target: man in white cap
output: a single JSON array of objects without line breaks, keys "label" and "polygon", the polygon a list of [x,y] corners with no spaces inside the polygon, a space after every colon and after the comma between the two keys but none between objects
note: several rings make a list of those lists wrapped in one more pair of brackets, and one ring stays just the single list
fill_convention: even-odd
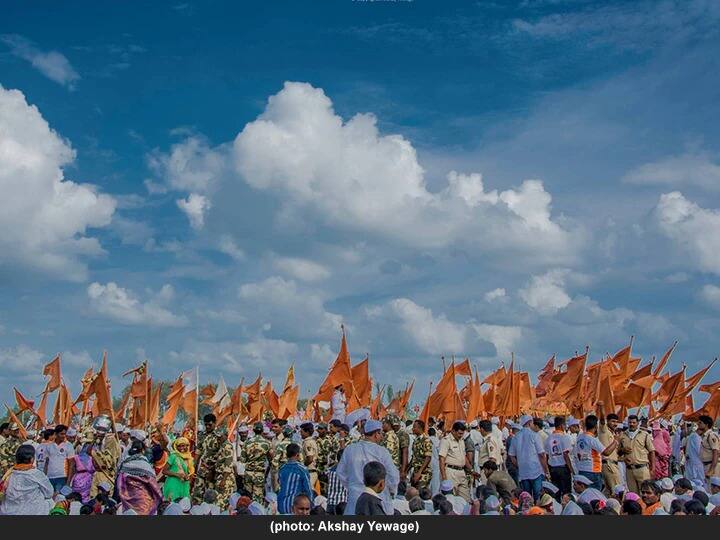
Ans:
[{"label": "man in white cap", "polygon": [[386,473],[384,490],[378,495],[382,500],[382,505],[386,514],[392,515],[394,511],[392,496],[397,490],[397,485],[399,481],[399,473],[388,450],[379,444],[383,437],[381,421],[370,419],[365,422],[363,438],[357,442],[347,446],[337,467],[336,472],[340,481],[347,489],[348,495],[345,515],[355,515],[355,504],[360,495],[365,491],[364,476],[363,470],[366,464],[375,461],[379,462],[385,467]]},{"label": "man in white cap", "polygon": [[543,479],[551,479],[547,461],[547,456],[540,437],[537,432],[538,428],[530,415],[523,415],[520,419],[521,431],[514,437],[508,453],[512,462],[518,469],[518,476],[521,488],[531,494],[534,500],[538,499],[541,492]]},{"label": "man in white cap", "polygon": [[600,491],[592,486],[594,482],[584,475],[575,475],[573,478],[573,486],[574,490],[577,494],[577,503],[589,503],[594,500],[606,501],[607,497]]}]

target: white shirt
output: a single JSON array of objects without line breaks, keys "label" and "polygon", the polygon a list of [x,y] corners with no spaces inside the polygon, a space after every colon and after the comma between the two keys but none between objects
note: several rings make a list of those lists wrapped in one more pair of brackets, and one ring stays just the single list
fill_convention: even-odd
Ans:
[{"label": "white shirt", "polygon": [[394,510],[392,493],[396,492],[400,476],[398,470],[395,466],[391,456],[387,449],[373,442],[361,440],[346,447],[340,462],[337,467],[336,472],[340,481],[348,491],[348,495],[345,515],[355,515],[355,506],[358,498],[363,492],[365,488],[363,478],[363,469],[366,464],[372,461],[377,461],[383,464],[386,470],[385,489],[379,496],[382,501],[382,505],[387,515],[392,515]]},{"label": "white shirt", "polygon": [[587,487],[582,493],[577,496],[577,503],[589,503],[594,500],[599,500],[606,501],[607,497],[603,493],[596,489],[591,487]]},{"label": "white shirt", "polygon": [[602,444],[597,437],[587,433],[582,433],[578,435],[574,450],[577,470],[580,472],[601,472],[601,455],[606,446]]},{"label": "white shirt", "polygon": [[509,450],[509,455],[516,457],[518,465],[518,474],[519,480],[528,480],[535,479],[545,473],[539,458],[539,454],[545,453],[540,436],[528,427],[524,427],[518,434],[513,437]]},{"label": "white shirt", "polygon": [[393,498],[393,505],[394,509],[398,511],[402,515],[410,515],[409,502],[404,498]]},{"label": "white shirt", "polygon": [[337,419],[344,423],[346,414],[345,412],[346,408],[346,403],[347,401],[344,394],[337,389],[333,394],[331,399],[332,415],[332,419]]},{"label": "white shirt", "polygon": [[67,476],[66,469],[66,459],[75,456],[74,448],[71,443],[65,441],[60,444],[53,443],[45,447],[44,456],[47,466],[47,477],[50,479],[62,478]]},{"label": "white shirt", "polygon": [[53,488],[45,474],[36,468],[25,471],[13,471],[8,478],[4,500],[0,505],[0,515],[48,515],[52,504]]},{"label": "white shirt", "polygon": [[564,453],[572,451],[572,443],[570,438],[565,432],[554,432],[547,437],[544,445],[545,451],[548,456],[548,464],[552,467],[560,467],[565,465]]}]

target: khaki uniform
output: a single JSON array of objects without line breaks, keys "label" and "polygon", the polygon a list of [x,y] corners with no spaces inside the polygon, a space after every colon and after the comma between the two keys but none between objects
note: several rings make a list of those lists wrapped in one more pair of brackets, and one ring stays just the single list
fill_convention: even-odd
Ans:
[{"label": "khaki uniform", "polygon": [[[432,442],[427,435],[421,434],[415,438],[412,448],[412,460],[410,464],[413,475],[422,468],[423,464],[427,458],[432,458],[433,447]],[[423,471],[417,483],[412,485],[419,488],[429,486],[432,479],[432,466],[430,462]]]},{"label": "khaki uniform", "polygon": [[316,440],[312,437],[303,438],[302,447],[304,460],[310,458],[310,462],[306,466],[310,476],[310,487],[314,490],[318,481],[317,461],[319,450]]},{"label": "khaki uniform", "polygon": [[400,471],[400,446],[398,436],[392,429],[384,434],[383,441],[382,439],[381,445],[385,447],[390,454],[394,464]]},{"label": "khaki uniform", "polygon": [[626,472],[627,486],[628,490],[636,493],[640,493],[640,486],[643,481],[651,479],[651,472],[649,466],[649,453],[654,451],[652,436],[645,431],[639,430],[636,436],[632,438],[625,431],[620,438],[618,455],[623,456],[626,466]]},{"label": "khaki uniform", "polygon": [[720,476],[720,459],[719,459],[714,471],[709,471],[712,464],[713,455],[713,451],[720,451],[720,437],[715,433],[708,429],[702,436],[700,457],[703,464],[706,476]]},{"label": "khaki uniform", "polygon": [[242,458],[245,465],[245,473],[243,482],[243,486],[246,491],[251,494],[252,499],[260,504],[264,504],[264,488],[266,463],[271,447],[270,443],[261,435],[256,435],[246,441],[243,447]]},{"label": "khaki uniform", "polygon": [[453,482],[454,487],[453,494],[463,497],[466,501],[470,502],[470,489],[467,476],[464,469],[466,461],[465,442],[463,439],[457,441],[450,432],[440,442],[438,455],[445,458],[445,477]]},{"label": "khaki uniform", "polygon": [[[622,483],[620,471],[618,463],[617,447],[610,455],[602,457],[602,471],[605,487],[608,492],[612,493],[614,487]],[[606,424],[600,424],[598,427],[598,440],[606,447],[613,441],[614,437],[612,432]]]}]

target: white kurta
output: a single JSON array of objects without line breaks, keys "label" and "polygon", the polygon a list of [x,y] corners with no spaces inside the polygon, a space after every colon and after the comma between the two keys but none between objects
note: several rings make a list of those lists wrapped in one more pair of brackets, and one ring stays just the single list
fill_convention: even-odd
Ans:
[{"label": "white kurta", "polygon": [[397,490],[397,485],[399,481],[399,471],[395,466],[391,456],[387,449],[373,442],[361,440],[346,447],[336,471],[340,482],[346,487],[348,494],[345,515],[355,515],[355,507],[357,500],[365,488],[363,480],[363,469],[366,464],[373,461],[377,461],[383,464],[386,470],[385,489],[380,495],[385,512],[389,515],[393,514],[393,501],[392,496]]},{"label": "white kurta", "polygon": [[331,399],[332,415],[332,419],[335,420],[336,419],[343,423],[345,422],[346,412],[346,399],[344,394],[337,389],[333,394]]},{"label": "white kurta", "polygon": [[686,457],[685,470],[685,477],[692,482],[695,481],[703,485],[705,482],[705,476],[704,467],[700,456],[702,439],[698,433],[694,432],[687,437],[685,452]]},{"label": "white kurta", "polygon": [[38,469],[34,468],[26,471],[13,471],[8,478],[5,497],[0,507],[0,515],[48,515],[51,508],[51,499],[54,490],[46,475]]}]

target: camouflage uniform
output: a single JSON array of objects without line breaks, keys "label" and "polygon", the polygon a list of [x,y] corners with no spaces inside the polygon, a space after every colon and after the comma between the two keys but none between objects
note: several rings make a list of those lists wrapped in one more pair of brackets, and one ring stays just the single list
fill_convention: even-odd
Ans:
[{"label": "camouflage uniform", "polygon": [[[432,453],[433,447],[432,442],[427,435],[421,434],[414,439],[412,450],[412,460],[410,465],[413,470],[413,474],[421,469],[426,458],[432,458]],[[414,487],[424,487],[430,485],[432,478],[432,467],[429,463],[421,475],[417,484],[413,483]]]},{"label": "camouflage uniform", "polygon": [[[407,449],[406,454],[409,457],[407,458],[409,461],[410,447],[410,438],[408,433],[403,429],[398,429],[396,433],[399,443],[399,463],[403,462],[402,461],[403,449]],[[403,472],[400,468],[400,464],[398,467],[401,473]],[[405,465],[409,466],[409,462]]]},{"label": "camouflage uniform", "polygon": [[327,470],[336,463],[337,452],[339,448],[339,443],[335,437],[327,433],[325,436],[317,438],[318,456],[316,463],[318,476],[320,482],[321,490],[323,494],[327,492]]},{"label": "camouflage uniform", "polygon": [[261,504],[264,502],[264,488],[266,464],[266,460],[271,449],[270,443],[261,435],[256,435],[247,440],[243,447],[242,454],[242,459],[245,464],[244,489],[251,494],[253,500]]},{"label": "camouflage uniform", "polygon": [[400,446],[398,436],[392,429],[387,432],[384,435],[381,445],[385,447],[388,451],[396,467],[400,470]]},{"label": "camouflage uniform", "polygon": [[0,479],[11,468],[16,464],[15,455],[17,450],[21,445],[23,441],[18,438],[9,435],[0,447]]},{"label": "camouflage uniform", "polygon": [[229,496],[236,490],[233,462],[233,450],[225,435],[214,431],[205,435],[199,443],[197,448],[198,464],[192,494],[192,504],[202,504],[205,490],[214,489],[218,494],[217,505],[223,510],[227,509]]},{"label": "camouflage uniform", "polygon": [[284,437],[274,444],[274,453],[271,462],[271,471],[273,490],[277,492],[280,489],[278,476],[280,468],[283,465],[288,462],[287,455],[287,447],[294,441],[289,437]]},{"label": "camouflage uniform", "polygon": [[[94,443],[92,450],[92,459],[95,470],[92,481],[90,493],[90,497],[95,497],[98,493],[99,484],[105,482],[114,487],[118,464],[121,454],[120,442],[114,433],[107,433],[103,438],[101,442]],[[109,491],[112,495],[113,488]]]}]

